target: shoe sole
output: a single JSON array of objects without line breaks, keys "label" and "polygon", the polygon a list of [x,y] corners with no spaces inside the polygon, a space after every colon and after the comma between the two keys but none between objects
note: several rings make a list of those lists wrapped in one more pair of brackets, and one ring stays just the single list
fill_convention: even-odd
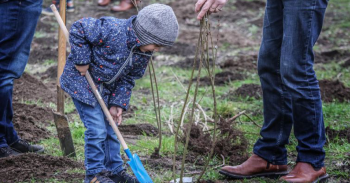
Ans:
[{"label": "shoe sole", "polygon": [[70,12],[74,12],[76,10],[74,9],[68,9],[65,11]]},{"label": "shoe sole", "polygon": [[[318,179],[310,183],[321,183],[326,182],[326,181],[329,176],[330,175],[326,174],[320,177],[318,177]],[[293,183],[295,182],[285,181],[289,183]]]},{"label": "shoe sole", "polygon": [[228,172],[220,170],[219,173],[223,175],[227,176],[231,178],[238,179],[249,179],[258,177],[262,177],[277,178],[281,176],[286,175],[290,172],[289,171],[279,172],[270,172],[262,173],[251,175],[243,175],[235,174]]},{"label": "shoe sole", "polygon": [[316,180],[313,182],[311,183],[321,183],[326,181],[329,176],[327,173],[326,174],[320,177]]}]

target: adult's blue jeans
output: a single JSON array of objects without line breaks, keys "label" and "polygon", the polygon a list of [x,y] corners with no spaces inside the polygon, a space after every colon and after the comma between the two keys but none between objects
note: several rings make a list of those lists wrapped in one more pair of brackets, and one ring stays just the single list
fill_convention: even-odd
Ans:
[{"label": "adult's blue jeans", "polygon": [[104,170],[110,171],[114,174],[116,174],[123,170],[123,161],[120,155],[120,144],[118,140],[116,135],[113,130],[99,105],[93,106],[88,105],[77,100],[73,98],[73,101],[83,123],[86,129],[85,133],[85,159],[86,177],[85,182],[91,182],[87,179],[92,176]]},{"label": "adult's blue jeans", "polygon": [[13,80],[21,76],[27,63],[30,51],[30,47],[34,34],[35,29],[41,10],[42,0],[12,0],[0,3],[0,147],[5,147],[17,141],[18,137],[12,122],[13,113],[12,104]]},{"label": "adult's blue jeans", "polygon": [[312,164],[316,168],[324,166],[325,152],[323,148],[325,141],[325,134],[321,99],[319,85],[313,68],[314,60],[313,47],[321,31],[325,12],[327,6],[328,0],[267,0],[264,19],[263,36],[258,59],[258,72],[263,92],[264,124],[260,132],[261,138],[258,139],[253,149],[254,153],[273,164],[287,164],[287,153],[285,145],[289,143],[289,138],[292,127],[294,127],[294,133],[298,143],[296,148],[298,153],[296,162],[304,162]]}]

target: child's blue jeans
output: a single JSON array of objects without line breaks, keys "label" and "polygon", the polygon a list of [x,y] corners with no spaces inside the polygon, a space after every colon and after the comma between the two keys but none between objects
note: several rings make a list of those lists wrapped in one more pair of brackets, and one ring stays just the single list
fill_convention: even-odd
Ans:
[{"label": "child's blue jeans", "polygon": [[123,161],[120,155],[120,144],[115,133],[106,118],[99,104],[94,107],[81,102],[75,99],[73,99],[75,106],[86,129],[85,134],[85,159],[86,177],[90,177],[104,170],[110,171],[114,174],[118,173],[123,170]]},{"label": "child's blue jeans", "polygon": [[256,143],[254,147],[254,153],[274,164],[287,164],[287,153],[285,145],[289,143],[289,138],[292,127],[294,127],[294,134],[298,141],[297,150],[298,151],[297,162],[304,162],[312,164],[316,168],[324,166],[325,151],[323,149],[325,142],[325,134],[321,99],[319,85],[313,67],[314,60],[313,47],[321,31],[325,12],[327,6],[328,0],[267,0],[264,21],[263,36],[258,61],[258,72],[263,90],[264,118],[264,124],[260,132],[261,137]]}]

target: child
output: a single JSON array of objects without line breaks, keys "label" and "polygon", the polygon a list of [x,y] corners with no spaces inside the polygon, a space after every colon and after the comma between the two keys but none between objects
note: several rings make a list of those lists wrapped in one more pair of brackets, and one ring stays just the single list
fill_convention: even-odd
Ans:
[{"label": "child", "polygon": [[123,161],[120,156],[120,145],[114,132],[105,117],[101,108],[92,92],[90,87],[84,76],[88,69],[107,106],[115,121],[120,125],[122,120],[122,112],[128,109],[131,93],[135,83],[134,80],[142,77],[144,73],[152,53],[159,50],[163,46],[172,46],[178,35],[178,23],[172,8],[166,5],[158,4],[152,4],[141,10],[137,16],[133,16],[128,19],[118,19],[111,17],[104,17],[99,19],[89,18],[84,18],[74,23],[70,31],[71,54],[69,56],[62,75],[60,79],[61,86],[64,91],[70,94],[82,121],[86,129],[85,134],[85,161],[86,173],[85,182],[124,182],[138,182],[135,178],[127,174],[123,166]]}]

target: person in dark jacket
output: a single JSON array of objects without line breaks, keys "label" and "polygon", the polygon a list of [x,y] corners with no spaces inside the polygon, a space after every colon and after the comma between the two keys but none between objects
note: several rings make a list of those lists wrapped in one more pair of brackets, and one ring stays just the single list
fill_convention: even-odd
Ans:
[{"label": "person in dark jacket", "polygon": [[[264,19],[263,34],[258,60],[258,72],[263,92],[264,114],[264,124],[260,132],[261,136],[254,145],[252,156],[242,164],[237,166],[226,166],[221,169],[220,173],[230,177],[238,179],[262,176],[282,176],[281,180],[294,183],[317,182],[325,180],[328,176],[324,166],[325,152],[323,148],[325,141],[325,133],[319,84],[313,67],[314,59],[313,48],[320,34],[328,0],[267,0]],[[199,13],[197,18],[201,19],[207,12],[218,12],[227,0],[198,0],[195,9]],[[287,172],[287,152],[285,145],[289,143],[289,138],[293,125],[295,138],[298,140],[296,165],[291,172]]]},{"label": "person in dark jacket", "polygon": [[132,90],[135,84],[135,80],[140,78],[144,75],[148,62],[151,57],[153,52],[157,51],[164,46],[171,46],[177,38],[179,26],[172,8],[166,5],[158,4],[152,4],[142,9],[137,16],[133,16],[128,19],[119,19],[112,17],[104,17],[99,19],[89,18],[84,18],[74,23],[70,30],[71,53],[69,56],[62,75],[60,79],[60,83],[63,90],[71,96],[82,121],[86,127],[85,136],[85,161],[86,173],[85,182],[95,181],[104,182],[138,182],[135,178],[127,174],[123,166],[123,161],[120,156],[120,144],[112,128],[109,124],[94,96],[88,83],[84,76],[88,69],[97,87],[100,91],[101,95],[116,123],[121,124],[122,120],[122,112],[128,109]]},{"label": "person in dark jacket", "polygon": [[41,10],[42,0],[24,0],[20,1],[14,0],[0,0],[0,158],[9,156],[18,155],[21,153],[34,152],[44,152],[44,146],[34,145],[30,144],[24,140],[19,138],[12,122],[13,118],[12,96],[14,79],[18,79],[23,73],[29,57],[30,47]]}]

